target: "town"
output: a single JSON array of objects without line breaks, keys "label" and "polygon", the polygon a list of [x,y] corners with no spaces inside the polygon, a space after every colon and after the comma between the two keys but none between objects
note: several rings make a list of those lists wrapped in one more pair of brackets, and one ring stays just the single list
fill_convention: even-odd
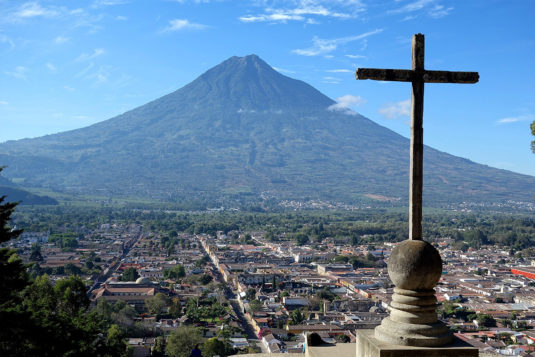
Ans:
[{"label": "town", "polygon": [[[202,213],[187,215],[141,211],[132,219],[98,219],[99,223],[76,225],[76,220],[66,227],[43,231],[27,230],[40,227],[27,221],[32,214],[21,214],[13,221],[27,228],[19,239],[8,242],[30,266],[30,273],[36,276],[47,275],[52,282],[73,275],[79,276],[86,285],[93,309],[108,311],[109,318],[126,331],[129,347],[137,356],[176,351],[187,338],[213,347],[212,354],[225,355],[241,353],[303,353],[307,333],[316,332],[324,341],[336,344],[355,342],[356,330],[375,328],[387,314],[387,310],[393,291],[385,263],[399,239],[378,239],[378,234],[333,235],[334,217],[323,223],[322,218],[336,213],[260,215],[234,212],[234,220],[259,220],[268,229],[242,230],[237,223],[226,222],[221,230],[206,222],[188,226],[185,217],[193,221],[203,218],[223,221],[224,213]],[[464,232],[459,242],[459,236],[435,234],[432,240],[443,258],[443,273],[435,292],[440,303],[439,316],[458,337],[483,352],[507,355],[521,355],[534,350],[535,332],[535,266],[530,248],[519,245],[520,237],[509,237],[509,246],[492,244],[483,230],[462,228],[459,218],[442,218],[441,225],[456,224],[452,231]],[[284,232],[283,225],[266,224],[274,219],[307,222],[298,224],[299,232]],[[485,223],[481,218],[466,217],[466,227]],[[533,219],[525,219],[525,234],[533,234]],[[347,223],[356,232],[362,231],[357,222]],[[383,231],[388,236],[387,224],[383,223]]]}]

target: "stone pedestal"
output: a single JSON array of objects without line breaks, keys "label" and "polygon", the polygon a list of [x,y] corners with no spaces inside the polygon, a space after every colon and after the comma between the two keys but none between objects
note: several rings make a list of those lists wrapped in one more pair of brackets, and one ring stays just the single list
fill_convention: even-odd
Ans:
[{"label": "stone pedestal", "polygon": [[478,357],[478,349],[471,346],[456,338],[453,338],[452,342],[446,346],[438,347],[421,347],[391,344],[378,340],[375,336],[375,330],[357,330],[356,357],[451,357]]},{"label": "stone pedestal", "polygon": [[442,262],[439,252],[429,243],[422,240],[407,240],[402,242],[394,248],[388,262],[388,273],[395,286],[391,302],[389,306],[390,316],[384,319],[381,324],[375,330],[375,339],[388,344],[421,347],[433,347],[444,346],[453,342],[453,335],[447,326],[438,320],[436,311],[437,305],[434,288],[438,282],[442,273]]}]

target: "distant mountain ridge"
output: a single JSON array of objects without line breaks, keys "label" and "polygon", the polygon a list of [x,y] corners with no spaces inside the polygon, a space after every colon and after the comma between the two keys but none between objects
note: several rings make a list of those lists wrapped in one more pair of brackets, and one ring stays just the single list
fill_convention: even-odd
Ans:
[{"label": "distant mountain ridge", "polygon": [[[355,113],[327,110],[335,102],[306,83],[282,75],[257,56],[251,55],[243,57],[232,57],[209,70],[181,89],[113,118],[84,128],[38,138],[0,143],[0,164],[10,165],[5,174],[24,182],[27,187],[44,187],[59,191],[116,196],[134,196],[174,200],[209,199],[218,202],[225,200],[296,199],[322,199],[350,203],[381,199],[404,202],[408,196],[409,145],[407,139]],[[532,201],[535,178],[482,165],[426,147],[424,155],[424,204],[429,205],[467,201],[482,202],[501,202],[507,200]]]}]

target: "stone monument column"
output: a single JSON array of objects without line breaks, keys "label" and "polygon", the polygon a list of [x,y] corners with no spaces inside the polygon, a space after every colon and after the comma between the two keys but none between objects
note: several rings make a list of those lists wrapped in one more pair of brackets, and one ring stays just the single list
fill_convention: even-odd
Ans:
[{"label": "stone monument column", "polygon": [[384,319],[381,324],[375,330],[375,337],[380,340],[391,344],[426,347],[431,347],[447,345],[453,341],[453,335],[447,326],[437,318],[437,301],[434,288],[438,282],[442,273],[442,261],[438,251],[429,243],[422,240],[407,240],[394,247],[388,262],[388,273],[395,286],[390,307],[390,316]]},{"label": "stone monument column", "polygon": [[455,340],[453,334],[445,324],[437,319],[437,302],[434,289],[442,275],[442,262],[439,252],[429,243],[422,240],[422,198],[423,176],[423,125],[424,83],[477,83],[480,75],[476,72],[429,71],[424,68],[425,41],[423,34],[415,34],[412,39],[412,70],[359,68],[356,73],[356,79],[370,79],[388,81],[412,82],[411,113],[410,163],[409,209],[409,239],[402,242],[393,249],[388,262],[388,273],[395,287],[389,308],[390,314],[374,331],[362,330],[357,332],[357,357],[400,356],[478,356],[478,351]]}]

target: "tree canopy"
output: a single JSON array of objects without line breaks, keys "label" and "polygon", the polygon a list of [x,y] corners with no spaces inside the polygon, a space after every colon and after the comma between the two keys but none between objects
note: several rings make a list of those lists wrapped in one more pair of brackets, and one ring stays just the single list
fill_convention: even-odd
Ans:
[{"label": "tree canopy", "polygon": [[[532,135],[535,136],[535,121],[533,121],[530,126]],[[532,152],[535,153],[535,141],[532,141],[531,144]]]}]

